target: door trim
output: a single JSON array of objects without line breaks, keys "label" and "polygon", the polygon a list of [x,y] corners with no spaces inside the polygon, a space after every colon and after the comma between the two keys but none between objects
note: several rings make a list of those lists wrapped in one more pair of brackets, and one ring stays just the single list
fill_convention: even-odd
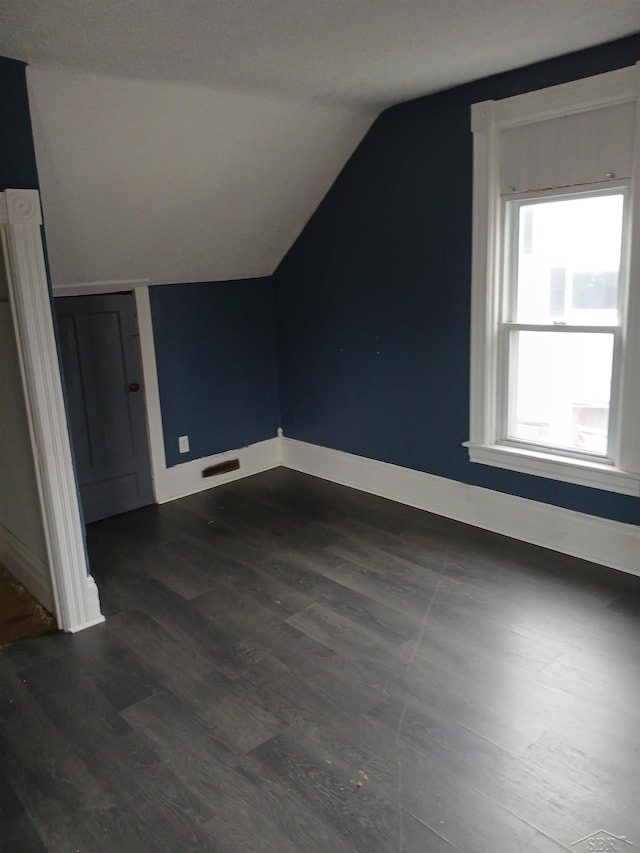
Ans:
[{"label": "door trim", "polygon": [[135,301],[138,325],[141,361],[142,365],[147,420],[148,440],[154,497],[157,503],[162,503],[168,500],[168,471],[166,463],[163,428],[151,308],[148,286],[140,286],[133,289]]},{"label": "door trim", "polygon": [[36,468],[47,550],[51,572],[58,626],[63,630],[73,632],[102,622],[97,586],[88,571],[84,532],[72,459],[70,439],[45,266],[41,229],[42,221],[39,194],[36,190],[9,189],[0,194],[0,230],[7,259],[10,303],[12,307]]},{"label": "door trim", "polygon": [[135,279],[111,280],[59,285],[53,287],[53,293],[54,297],[61,297],[91,295],[99,295],[133,290],[137,288],[149,285],[149,279],[144,279]]}]

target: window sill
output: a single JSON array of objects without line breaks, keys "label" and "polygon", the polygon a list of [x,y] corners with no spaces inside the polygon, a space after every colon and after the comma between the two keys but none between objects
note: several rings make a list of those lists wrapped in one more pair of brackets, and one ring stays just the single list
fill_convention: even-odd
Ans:
[{"label": "window sill", "polygon": [[501,445],[484,445],[463,442],[468,449],[470,462],[477,463],[565,482],[637,497],[640,496],[640,474],[624,471],[609,464],[575,459],[568,457]]}]

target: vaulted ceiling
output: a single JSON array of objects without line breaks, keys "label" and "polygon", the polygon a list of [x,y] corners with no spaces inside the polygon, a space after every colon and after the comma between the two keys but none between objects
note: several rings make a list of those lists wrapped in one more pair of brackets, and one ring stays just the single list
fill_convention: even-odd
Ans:
[{"label": "vaulted ceiling", "polygon": [[145,278],[153,282],[208,281],[271,274],[378,113],[388,105],[508,69],[601,43],[640,30],[640,0],[179,0],[4,0],[0,12],[0,54],[29,62],[29,93],[52,273],[54,284]]}]

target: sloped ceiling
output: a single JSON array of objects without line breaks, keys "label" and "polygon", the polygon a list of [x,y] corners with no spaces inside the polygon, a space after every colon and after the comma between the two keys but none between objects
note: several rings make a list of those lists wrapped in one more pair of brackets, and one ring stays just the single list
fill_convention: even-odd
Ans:
[{"label": "sloped ceiling", "polygon": [[30,67],[27,77],[53,287],[78,283],[148,279],[153,283],[212,281],[271,275],[372,121],[373,115],[342,108],[224,91],[187,84],[154,83]]},{"label": "sloped ceiling", "polygon": [[271,274],[378,113],[385,106],[490,74],[623,36],[640,29],[640,0],[181,0],[6,0],[0,16],[0,54],[30,62],[28,79],[43,203],[54,284],[144,278],[157,282],[217,280]]}]

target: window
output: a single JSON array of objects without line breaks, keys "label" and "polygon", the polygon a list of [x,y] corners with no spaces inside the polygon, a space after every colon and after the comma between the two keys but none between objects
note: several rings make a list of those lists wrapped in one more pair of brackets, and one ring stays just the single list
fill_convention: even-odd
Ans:
[{"label": "window", "polygon": [[633,495],[640,495],[640,332],[638,284],[640,260],[634,247],[633,192],[638,146],[635,141],[637,69],[631,68],[513,98],[474,105],[472,117],[474,136],[474,224],[472,310],[471,416],[469,454],[471,461]]},{"label": "window", "polygon": [[578,455],[613,461],[615,430],[611,428],[612,400],[619,385],[621,318],[618,295],[621,291],[620,272],[625,194],[619,191],[529,198],[505,201],[505,255],[502,283],[499,358],[499,372],[505,387],[498,396],[501,439],[515,446],[551,447]]}]

